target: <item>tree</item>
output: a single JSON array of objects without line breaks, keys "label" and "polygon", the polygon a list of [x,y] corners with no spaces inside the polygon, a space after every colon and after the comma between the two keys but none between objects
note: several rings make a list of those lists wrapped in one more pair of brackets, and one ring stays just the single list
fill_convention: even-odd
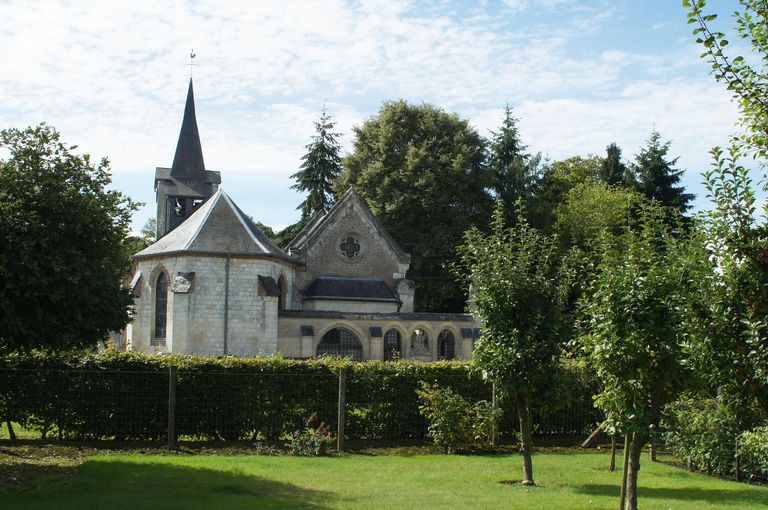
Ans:
[{"label": "tree", "polygon": [[640,454],[653,427],[659,423],[659,414],[663,406],[672,400],[690,378],[688,364],[691,359],[688,306],[698,281],[707,276],[706,253],[703,242],[696,236],[688,237],[673,233],[667,222],[667,212],[655,204],[641,207],[637,225],[616,236],[606,232],[597,254],[597,270],[581,302],[583,336],[580,340],[581,346],[602,385],[595,401],[611,419],[611,432],[620,432],[631,438],[628,468],[625,474],[627,492],[626,509],[637,509],[637,480],[640,467]]},{"label": "tree", "polygon": [[140,235],[130,234],[123,241],[125,254],[126,253],[129,257],[135,254],[154,243],[156,238],[156,218],[152,217],[147,220],[142,228]]},{"label": "tree", "polygon": [[119,192],[108,190],[110,179],[107,159],[94,166],[88,155],[78,155],[60,141],[59,133],[51,127],[41,125],[24,130],[10,129],[0,132],[0,147],[9,153],[8,159],[0,161],[0,259],[0,348],[15,350],[38,348],[64,348],[93,345],[113,330],[120,330],[128,321],[128,308],[132,301],[129,291],[121,287],[127,258],[123,242],[127,235],[133,202]]},{"label": "tree", "polygon": [[455,249],[465,231],[474,226],[486,226],[493,206],[490,191],[492,179],[484,160],[484,140],[465,120],[429,104],[413,105],[401,100],[383,104],[377,115],[354,129],[355,137],[353,152],[344,161],[344,171],[335,188],[340,195],[352,185],[401,247],[412,255],[408,277],[415,280],[417,287],[415,308],[420,311],[460,312],[465,308],[465,297],[451,276],[449,266],[455,258]]},{"label": "tree", "polygon": [[768,6],[763,0],[738,0],[742,8],[734,12],[737,36],[746,42],[757,55],[752,64],[753,57],[729,54],[724,49],[730,44],[723,32],[710,28],[718,15],[705,13],[706,0],[683,0],[682,4],[687,10],[688,23],[697,25],[693,32],[704,51],[701,56],[710,64],[715,79],[725,85],[739,103],[741,114],[741,123],[747,132],[740,138],[742,146],[756,156],[764,158],[768,155],[768,87],[768,70],[765,65],[768,60],[768,31],[764,30],[768,22]]},{"label": "tree", "polygon": [[599,173],[599,179],[607,184],[616,186],[620,185],[633,184],[628,169],[621,159],[621,148],[614,142],[607,146],[606,151],[606,156],[602,161]]},{"label": "tree", "polygon": [[711,384],[736,397],[756,400],[763,410],[768,410],[768,326],[765,319],[768,314],[768,298],[765,291],[768,285],[768,211],[764,209],[762,217],[756,220],[755,191],[749,172],[739,161],[750,153],[756,158],[768,157],[768,71],[765,66],[768,55],[768,33],[765,29],[768,18],[768,4],[752,0],[740,0],[741,9],[735,11],[736,33],[757,54],[747,56],[727,54],[725,49],[728,43],[724,33],[711,28],[718,15],[705,13],[706,2],[702,0],[684,0],[683,5],[688,11],[688,22],[697,25],[693,32],[704,49],[701,56],[709,62],[716,80],[725,84],[739,103],[744,134],[734,138],[726,151],[716,146],[711,152],[714,160],[713,168],[704,174],[709,198],[715,203],[715,209],[707,214],[705,224],[708,241],[713,252],[713,260],[717,265],[710,283],[702,292],[703,297],[698,326],[698,360]]},{"label": "tree", "polygon": [[650,200],[655,200],[661,205],[668,208],[675,213],[683,214],[691,207],[690,202],[695,198],[693,194],[685,193],[685,188],[679,185],[683,171],[673,168],[679,158],[667,159],[668,152],[671,142],[662,143],[660,132],[653,130],[647,142],[647,146],[641,149],[633,166],[633,171],[637,179],[639,191]]},{"label": "tree", "polygon": [[556,217],[555,212],[570,190],[581,184],[590,184],[599,180],[599,174],[603,159],[596,156],[583,157],[575,156],[559,161],[553,162],[544,168],[533,202],[532,210],[529,216],[533,225],[538,228],[551,230],[555,223]]},{"label": "tree", "polygon": [[297,181],[290,189],[308,192],[308,197],[296,208],[302,211],[302,219],[306,219],[316,213],[328,210],[333,205],[333,184],[340,174],[342,170],[340,154],[341,147],[337,139],[340,134],[333,132],[335,124],[324,106],[318,120],[314,124],[316,133],[309,144],[305,146],[307,152],[302,158],[303,162],[299,171],[290,176]]},{"label": "tree", "polygon": [[531,227],[521,214],[517,214],[517,223],[506,229],[504,206],[498,201],[489,234],[484,234],[476,228],[465,233],[464,244],[459,248],[460,260],[456,270],[471,290],[472,306],[483,323],[481,336],[473,352],[473,365],[494,381],[505,397],[515,398],[519,421],[523,462],[524,485],[534,485],[531,456],[532,443],[530,417],[530,406],[534,398],[542,398],[554,385],[557,362],[561,348],[561,320],[570,280],[568,267],[557,254],[557,240]]},{"label": "tree", "polygon": [[587,248],[597,240],[602,232],[606,230],[617,234],[629,225],[633,209],[641,203],[643,197],[636,192],[626,188],[610,186],[602,182],[592,183],[585,182],[575,186],[565,196],[563,201],[556,209],[556,219],[555,229],[563,245],[567,247],[576,246],[583,249]]},{"label": "tree", "polygon": [[716,207],[706,213],[704,225],[713,267],[709,278],[701,280],[696,328],[697,364],[713,389],[718,388],[721,393],[758,404],[764,411],[768,412],[768,302],[768,212],[765,208],[757,218],[755,191],[749,172],[738,160],[744,156],[740,144],[734,143],[725,151],[717,147],[711,151],[714,159],[713,167],[704,174],[709,197]]},{"label": "tree", "polygon": [[540,177],[540,170],[541,154],[531,156],[525,152],[527,147],[521,143],[517,126],[517,119],[513,117],[511,107],[507,104],[504,109],[504,117],[501,127],[498,132],[491,132],[491,138],[488,144],[489,163],[494,179],[494,190],[497,198],[503,200],[506,205],[506,220],[509,224],[514,221],[513,215],[516,210],[515,205],[519,199],[528,204],[534,193]]}]

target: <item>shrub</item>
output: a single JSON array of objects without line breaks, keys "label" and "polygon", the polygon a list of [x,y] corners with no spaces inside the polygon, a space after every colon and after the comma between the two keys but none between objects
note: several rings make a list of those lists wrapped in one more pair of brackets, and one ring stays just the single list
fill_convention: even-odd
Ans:
[{"label": "shrub", "polygon": [[747,478],[752,479],[760,478],[764,480],[768,478],[768,426],[764,426],[742,433],[739,437],[739,445],[740,467],[741,471]]},{"label": "shrub", "polygon": [[333,438],[330,432],[330,426],[321,422],[318,426],[318,413],[314,413],[307,419],[304,430],[298,430],[293,433],[289,444],[289,448],[292,455],[305,456],[323,456],[327,454],[328,448],[333,442]]},{"label": "shrub", "polygon": [[429,420],[428,433],[438,447],[449,453],[477,449],[488,449],[492,446],[493,436],[498,425],[501,412],[486,401],[480,401],[473,404],[449,388],[443,388],[423,382],[422,388],[416,392],[423,403],[419,408],[421,414]]},{"label": "shrub", "polygon": [[667,406],[663,425],[667,430],[665,437],[666,443],[672,450],[674,454],[687,463],[689,467],[712,474],[725,475],[733,475],[735,466],[736,440],[739,433],[738,421],[730,406],[717,399],[705,399],[688,395]]},{"label": "shrub", "polygon": [[[109,351],[98,353],[33,353],[0,357],[0,421],[11,420],[27,428],[70,439],[164,440],[167,435],[169,367],[177,367],[175,421],[177,434],[184,439],[253,441],[258,436],[271,444],[305,426],[306,417],[316,411],[321,422],[336,424],[339,370],[346,369],[346,433],[349,438],[377,440],[421,439],[427,436],[428,421],[419,411],[420,401],[416,392],[423,382],[449,388],[471,402],[491,399],[491,384],[462,361],[416,362],[412,361],[355,363],[339,359],[290,360],[278,357],[249,358],[166,355],[161,356]],[[599,418],[590,401],[595,378],[580,366],[563,364],[559,372],[565,382],[562,393],[533,409],[533,426],[538,434],[580,434],[591,431]],[[497,429],[500,437],[515,428],[516,413],[513,402],[500,401],[503,420]]]}]

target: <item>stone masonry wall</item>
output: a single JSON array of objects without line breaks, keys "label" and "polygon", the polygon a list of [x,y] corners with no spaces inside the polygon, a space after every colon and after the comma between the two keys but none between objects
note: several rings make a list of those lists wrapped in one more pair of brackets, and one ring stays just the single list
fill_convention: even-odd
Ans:
[{"label": "stone masonry wall", "polygon": [[[307,259],[306,270],[296,271],[296,285],[299,290],[294,296],[293,309],[302,309],[302,291],[320,275],[367,277],[381,277],[394,290],[399,282],[405,275],[407,265],[400,264],[385,241],[378,237],[375,228],[359,204],[354,201],[349,201],[342,210],[338,211],[334,221],[326,225],[318,237],[311,241],[307,251]],[[338,247],[349,236],[356,238],[360,245],[359,255],[353,259],[347,258]]]},{"label": "stone masonry wall", "polygon": [[[139,261],[138,268],[142,273],[136,300],[131,342],[132,348],[144,352],[169,352],[191,354],[224,355],[224,315],[227,259],[223,256],[205,256],[183,255],[175,257],[166,257]],[[270,276],[277,281],[282,274],[287,284],[287,299],[290,300],[294,274],[293,268],[274,259],[230,257],[227,329],[227,354],[240,356],[269,355],[277,351],[277,297],[259,295],[258,276]],[[165,270],[171,282],[177,273],[195,273],[189,292],[174,292],[169,284],[168,303],[168,323],[165,345],[152,346],[151,338],[154,321],[154,283],[160,270]]]}]

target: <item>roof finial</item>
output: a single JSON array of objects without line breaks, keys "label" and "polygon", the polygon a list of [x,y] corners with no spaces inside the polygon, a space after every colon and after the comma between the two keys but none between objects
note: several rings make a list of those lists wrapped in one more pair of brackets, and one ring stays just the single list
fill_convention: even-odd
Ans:
[{"label": "roof finial", "polygon": [[199,64],[194,63],[194,58],[195,60],[196,55],[193,49],[190,52],[190,63],[188,64],[190,68],[190,80],[192,77],[193,66],[197,66]]}]

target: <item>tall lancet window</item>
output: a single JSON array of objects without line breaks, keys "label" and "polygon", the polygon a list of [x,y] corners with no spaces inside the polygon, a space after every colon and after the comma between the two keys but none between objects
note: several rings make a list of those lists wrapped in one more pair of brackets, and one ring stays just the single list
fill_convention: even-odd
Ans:
[{"label": "tall lancet window", "polygon": [[155,317],[154,332],[153,339],[160,341],[157,343],[163,343],[166,336],[167,314],[168,286],[168,279],[164,272],[161,272],[157,278],[155,286]]}]

